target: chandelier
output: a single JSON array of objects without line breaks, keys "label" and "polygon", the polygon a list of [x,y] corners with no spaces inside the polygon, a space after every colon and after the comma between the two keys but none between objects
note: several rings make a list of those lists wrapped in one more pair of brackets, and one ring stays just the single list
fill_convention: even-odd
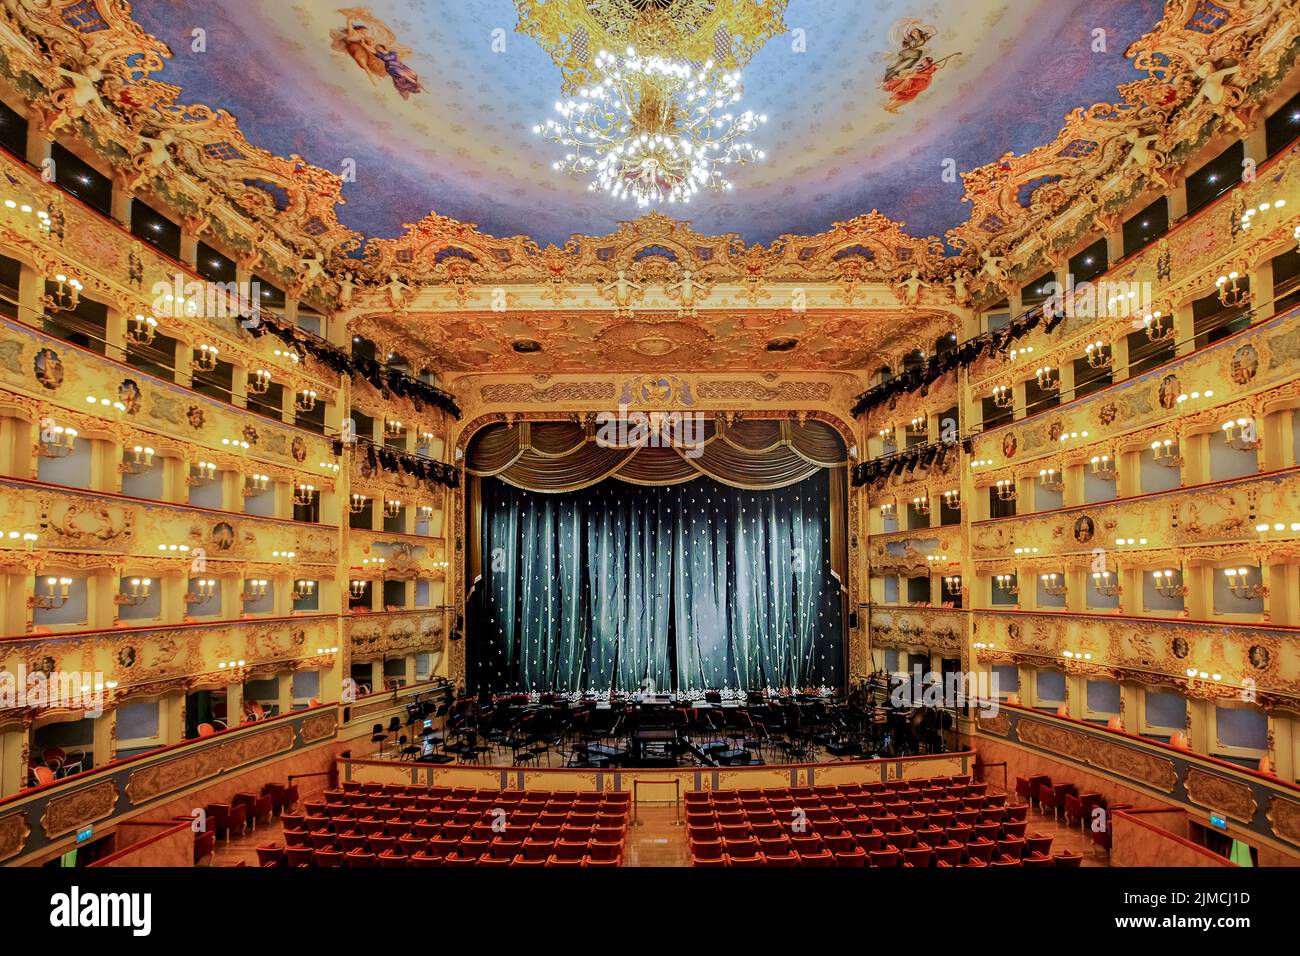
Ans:
[{"label": "chandelier", "polygon": [[741,95],[740,71],[718,72],[710,59],[698,70],[687,61],[654,55],[641,56],[630,45],[623,56],[600,51],[593,62],[602,80],[579,89],[576,98],[555,103],[561,119],[548,119],[533,131],[571,150],[553,168],[591,177],[590,190],[602,189],[619,199],[633,199],[640,208],[660,202],[687,202],[702,186],[716,192],[733,188],[724,168],[763,160],[765,153],[744,137],[768,119],[750,110],[732,112]]}]

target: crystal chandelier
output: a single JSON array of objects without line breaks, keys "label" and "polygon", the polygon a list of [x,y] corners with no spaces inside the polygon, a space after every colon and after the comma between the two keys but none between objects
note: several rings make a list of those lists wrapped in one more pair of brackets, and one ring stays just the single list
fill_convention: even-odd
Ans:
[{"label": "crystal chandelier", "polygon": [[717,72],[711,59],[698,70],[687,62],[656,56],[642,57],[630,45],[621,57],[601,50],[594,61],[602,80],[579,90],[576,98],[555,104],[561,119],[548,119],[533,130],[570,150],[554,169],[591,176],[590,190],[601,189],[620,199],[633,199],[640,208],[663,201],[685,203],[702,187],[719,192],[733,187],[723,173],[727,165],[745,165],[763,159],[765,153],[743,138],[767,120],[749,109],[735,114],[730,109],[741,97],[740,71]]}]

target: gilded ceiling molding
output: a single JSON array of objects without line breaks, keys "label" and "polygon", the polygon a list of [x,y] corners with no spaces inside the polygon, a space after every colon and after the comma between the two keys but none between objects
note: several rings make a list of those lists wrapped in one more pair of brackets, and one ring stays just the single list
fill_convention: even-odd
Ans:
[{"label": "gilded ceiling molding", "polygon": [[[1053,143],[962,173],[972,216],[944,237],[963,254],[945,259],[938,239],[903,239],[902,226],[872,212],[815,237],[784,236],[762,252],[778,275],[801,255],[834,257],[839,233],[850,234],[873,252],[862,277],[853,274],[863,263],[842,266],[834,278],[852,285],[870,273],[901,285],[915,268],[921,281],[948,280],[961,271],[960,288],[1005,291],[1018,270],[1052,258],[1137,189],[1138,181],[1159,185],[1182,151],[1214,120],[1241,132],[1253,121],[1257,99],[1277,81],[1300,31],[1296,0],[1276,4],[1253,0],[1222,4],[1227,18],[1208,32],[1194,16],[1199,0],[1169,0],[1163,20],[1125,52],[1146,76],[1120,87],[1120,100],[1073,110]],[[172,54],[133,22],[125,0],[98,0],[103,28],[79,32],[60,17],[62,4],[5,6],[4,23],[16,41],[9,69],[29,76],[41,89],[27,89],[49,128],[79,122],[102,144],[119,144],[115,161],[136,186],[155,182],[186,203],[198,223],[219,219],[222,231],[284,272],[332,296],[345,295],[342,281],[355,264],[343,257],[362,245],[362,237],[340,225],[334,212],[341,201],[341,177],[292,157],[277,157],[250,145],[228,112],[202,104],[180,104],[181,89],[149,78]],[[364,279],[379,286],[396,273],[418,282],[456,283],[458,269],[436,258],[458,242],[476,247],[456,256],[490,274],[511,271],[545,273],[547,256],[526,238],[485,237],[469,224],[430,214],[400,239],[365,243]],[[681,31],[682,22],[713,23],[723,6],[686,3],[665,14],[663,42],[709,44],[712,36]],[[778,5],[726,5],[750,11],[735,49],[740,57],[783,29]],[[541,38],[569,35],[549,21],[562,6],[550,3],[521,9],[521,28]],[[617,24],[616,11],[628,0],[601,0],[606,8],[593,23]],[[586,62],[553,46],[570,76],[580,76]],[[565,249],[580,260],[589,254],[587,241]],[[244,216],[230,217],[218,196],[243,210]],[[547,280],[562,288],[565,279],[552,271]],[[578,4],[584,22],[597,14]],[[274,196],[250,181],[266,183],[279,194]],[[727,252],[748,259],[749,252],[738,247]],[[265,248],[273,235],[282,246]]]}]

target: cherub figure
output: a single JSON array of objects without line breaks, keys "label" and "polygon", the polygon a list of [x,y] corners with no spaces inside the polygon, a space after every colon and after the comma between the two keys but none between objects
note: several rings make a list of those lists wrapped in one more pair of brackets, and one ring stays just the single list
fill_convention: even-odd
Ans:
[{"label": "cherub figure", "polygon": [[914,266],[908,278],[901,283],[901,285],[905,291],[904,300],[913,305],[919,303],[920,289],[929,287],[930,283],[926,282],[919,277],[919,267]]},{"label": "cherub figure", "polygon": [[1240,64],[1215,71],[1211,62],[1207,61],[1199,66],[1195,72],[1196,77],[1202,81],[1196,94],[1188,105],[1188,109],[1194,108],[1202,98],[1210,105],[1216,107],[1222,105],[1227,97],[1229,86],[1224,82],[1226,78],[1235,74],[1241,70]]},{"label": "cherub figure", "polygon": [[958,304],[965,304],[969,302],[970,296],[968,286],[970,275],[967,270],[957,270],[953,276],[952,285],[952,290],[954,301]]},{"label": "cherub figure", "polygon": [[303,271],[299,280],[306,286],[312,284],[324,275],[324,261],[318,252],[314,251],[311,255],[300,259],[299,266]]},{"label": "cherub figure", "polygon": [[702,283],[695,280],[693,272],[688,269],[684,269],[678,282],[666,286],[665,289],[672,298],[680,304],[679,315],[693,315],[695,310],[696,297],[707,294],[708,288]]},{"label": "cherub figure", "polygon": [[396,272],[392,272],[386,285],[389,293],[390,304],[396,309],[402,309],[406,304],[409,294],[409,287]]},{"label": "cherub figure", "polygon": [[1122,173],[1130,164],[1136,167],[1140,174],[1144,174],[1155,184],[1168,188],[1170,183],[1159,173],[1159,168],[1165,166],[1165,158],[1162,152],[1151,148],[1150,144],[1159,138],[1158,134],[1139,135],[1138,130],[1130,130],[1125,136],[1125,141],[1131,144],[1131,148],[1122,163],[1120,169]]},{"label": "cherub figure", "polygon": [[56,92],[53,99],[60,111],[58,116],[49,128],[51,132],[61,128],[73,120],[80,119],[92,105],[104,108],[96,85],[104,78],[102,72],[96,67],[90,66],[84,74],[59,66],[57,71],[71,82],[71,90],[64,89]]},{"label": "cherub figure", "polygon": [[131,165],[137,172],[127,184],[129,190],[134,191],[145,181],[160,174],[162,170],[172,165],[172,158],[168,148],[173,141],[173,134],[168,131],[163,131],[158,138],[141,135],[140,140],[146,149],[132,158]]},{"label": "cherub figure", "polygon": [[631,302],[641,294],[643,286],[627,277],[626,271],[621,269],[617,271],[615,280],[602,286],[600,291],[603,296],[613,301],[618,315],[631,315]]},{"label": "cherub figure", "polygon": [[356,286],[355,279],[353,272],[347,271],[339,281],[339,302],[342,307],[346,308],[350,306],[354,295]]},{"label": "cherub figure", "polygon": [[995,255],[989,251],[982,251],[980,255],[982,260],[981,275],[996,283],[1001,283],[1006,280],[1007,274],[1003,265],[1004,257]]}]

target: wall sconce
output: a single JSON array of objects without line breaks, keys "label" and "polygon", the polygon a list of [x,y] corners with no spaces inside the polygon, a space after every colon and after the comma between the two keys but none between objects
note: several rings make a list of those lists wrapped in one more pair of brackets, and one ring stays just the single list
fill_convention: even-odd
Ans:
[{"label": "wall sconce", "polygon": [[1036,369],[1036,378],[1039,388],[1045,391],[1052,392],[1060,392],[1060,380],[1058,370],[1050,366],[1044,366]]},{"label": "wall sconce", "polygon": [[105,414],[112,411],[123,412],[126,410],[125,404],[119,400],[104,398],[98,398],[93,395],[88,395],[86,399],[88,405],[96,406],[96,411],[101,411]]},{"label": "wall sconce", "polygon": [[335,654],[339,651],[338,647],[330,647],[328,648],[321,648],[317,649],[317,655]]},{"label": "wall sconce", "polygon": [[896,504],[892,502],[885,502],[880,505],[880,515],[883,520],[890,520],[896,518]]},{"label": "wall sconce", "polygon": [[1007,354],[1007,359],[1008,363],[1012,363],[1021,358],[1034,352],[1033,346],[1023,346],[1025,347],[1014,348],[1010,349]]},{"label": "wall sconce", "polygon": [[355,599],[361,599],[365,593],[367,582],[363,580],[351,580],[349,587],[351,596]]},{"label": "wall sconce", "polygon": [[884,443],[892,443],[894,435],[894,430],[892,426],[886,426],[878,431],[879,436]]},{"label": "wall sconce", "polygon": [[136,314],[133,319],[129,320],[125,332],[126,342],[131,345],[142,346],[150,344],[154,339],[158,323],[153,317]]},{"label": "wall sconce", "polygon": [[1093,456],[1090,460],[1092,474],[1102,480],[1115,481],[1118,476],[1118,470],[1114,461],[1107,455]]},{"label": "wall sconce", "polygon": [[223,438],[222,445],[232,449],[246,451],[250,449],[249,443],[241,439]]},{"label": "wall sconce", "polygon": [[319,467],[324,471],[338,474],[341,469],[340,463],[334,462],[327,462],[323,461],[319,463]]},{"label": "wall sconce", "polygon": [[909,431],[915,434],[925,434],[928,430],[928,415],[923,413],[911,419],[908,426]]},{"label": "wall sconce", "polygon": [[390,499],[385,501],[383,512],[386,517],[395,517],[399,515],[402,507],[402,501],[395,499]]},{"label": "wall sconce", "polygon": [[1143,322],[1144,331],[1149,341],[1153,343],[1161,343],[1172,339],[1176,331],[1173,324],[1172,316],[1164,316],[1160,310],[1144,315]]},{"label": "wall sconce", "polygon": [[359,514],[365,509],[368,498],[366,494],[353,493],[350,498],[349,505],[349,512],[353,514]]},{"label": "wall sconce", "polygon": [[928,515],[930,512],[930,504],[928,495],[924,496],[917,496],[912,499],[911,504],[914,510],[921,515]]},{"label": "wall sconce", "polygon": [[1000,479],[995,482],[996,495],[1001,501],[1013,501],[1017,499],[1018,495],[1016,487],[1016,483],[1014,479]]},{"label": "wall sconce", "polygon": [[1183,462],[1178,443],[1173,439],[1156,440],[1150,446],[1155,463],[1162,466],[1172,468],[1180,467]]},{"label": "wall sconce", "polygon": [[72,579],[67,577],[51,577],[45,579],[47,593],[43,595],[35,595],[29,598],[27,603],[29,607],[45,610],[55,610],[63,607],[69,599],[69,595]]},{"label": "wall sconce", "polygon": [[1120,537],[1115,539],[1116,547],[1133,546],[1146,546],[1149,540],[1145,537],[1136,538],[1130,537],[1126,538]]},{"label": "wall sconce", "polygon": [[211,372],[217,368],[219,351],[217,347],[204,343],[194,349],[191,361],[192,368],[200,371]]},{"label": "wall sconce", "polygon": [[1236,271],[1231,271],[1224,275],[1220,275],[1216,280],[1216,285],[1221,303],[1226,307],[1234,307],[1242,305],[1248,302],[1250,298],[1249,291],[1241,288],[1239,284],[1240,273]]},{"label": "wall sconce", "polygon": [[427,520],[431,518],[434,512],[434,507],[431,505],[420,505],[418,509],[420,519]]},{"label": "wall sconce", "polygon": [[943,502],[943,506],[950,510],[955,510],[960,511],[962,506],[960,492],[958,489],[945,490],[942,494]]},{"label": "wall sconce", "polygon": [[296,601],[310,597],[314,594],[316,586],[316,582],[311,580],[296,580],[291,595],[292,600]]},{"label": "wall sconce", "polygon": [[1108,571],[1098,571],[1092,573],[1094,589],[1100,594],[1107,597],[1113,597],[1121,593],[1122,589],[1117,580],[1112,580],[1112,572]]},{"label": "wall sconce", "polygon": [[1018,556],[1030,557],[1039,553],[1039,548],[1035,547],[1018,547],[1014,550],[1014,554]]},{"label": "wall sconce", "polygon": [[1196,402],[1203,398],[1208,399],[1214,396],[1213,390],[1207,389],[1203,392],[1199,391],[1193,391],[1190,393],[1182,393],[1177,396],[1176,402],[1179,407],[1189,402]]},{"label": "wall sconce", "polygon": [[1239,224],[1242,231],[1250,228],[1252,221],[1257,215],[1266,214],[1272,211],[1281,210],[1286,206],[1286,201],[1283,197],[1273,201],[1265,201],[1252,208],[1245,210],[1241,217]]},{"label": "wall sconce", "polygon": [[428,445],[432,443],[436,437],[434,433],[427,430],[419,432],[419,440],[421,444]]},{"label": "wall sconce", "polygon": [[993,460],[989,459],[972,459],[970,463],[971,470],[975,470],[981,467],[989,466],[993,464]]},{"label": "wall sconce", "polygon": [[[1156,592],[1163,596],[1170,597],[1181,597],[1187,595],[1187,586],[1181,583],[1181,573],[1170,569],[1152,571],[1153,585]],[[1173,578],[1176,573],[1179,573],[1180,583],[1175,585]]]},{"label": "wall sconce", "polygon": [[[1271,530],[1275,532],[1285,532],[1289,526],[1282,522],[1277,522],[1272,524],[1262,523],[1256,525],[1256,531],[1261,534],[1266,534]],[[1300,522],[1291,522],[1289,528],[1292,533],[1300,532]]]},{"label": "wall sconce", "polygon": [[250,603],[258,600],[266,596],[269,583],[267,579],[250,579],[245,582],[245,590],[241,595],[241,601],[244,603]]},{"label": "wall sconce", "polygon": [[297,365],[301,359],[297,352],[289,349],[282,349],[276,348],[273,353],[276,357],[285,359]]},{"label": "wall sconce", "polygon": [[215,481],[216,467],[215,463],[200,461],[193,465],[191,473],[186,479],[188,486],[195,487]]},{"label": "wall sconce", "polygon": [[255,497],[264,493],[269,490],[269,475],[258,473],[254,473],[247,476],[246,483],[243,492],[245,497]]},{"label": "wall sconce", "polygon": [[218,664],[218,669],[223,670],[241,668],[245,666],[245,660],[239,659],[240,660],[223,661]]},{"label": "wall sconce", "polygon": [[936,555],[935,553],[930,555],[926,555],[926,560],[928,564],[941,564],[948,563],[949,560],[947,554]]},{"label": "wall sconce", "polygon": [[1040,575],[1040,580],[1043,591],[1050,595],[1063,597],[1067,594],[1068,588],[1064,574],[1053,573],[1045,573]]},{"label": "wall sconce", "polygon": [[992,650],[996,646],[991,642],[976,642],[972,645],[978,650]]},{"label": "wall sconce", "polygon": [[12,548],[23,546],[28,550],[32,550],[39,539],[37,533],[13,531],[6,532],[0,531],[0,546]]},{"label": "wall sconce", "polygon": [[64,274],[58,274],[55,278],[57,287],[55,292],[46,294],[43,299],[43,303],[48,311],[71,311],[77,308],[80,300],[80,293],[83,287],[81,282],[75,278],[70,278]]},{"label": "wall sconce", "polygon": [[945,592],[950,595],[955,596],[961,594],[961,585],[962,579],[960,575],[948,575],[943,577],[943,587]]},{"label": "wall sconce", "polygon": [[258,395],[264,394],[268,392],[272,383],[272,376],[271,372],[265,369],[257,369],[247,383],[247,390],[249,394]]},{"label": "wall sconce", "polygon": [[148,599],[150,595],[152,582],[150,578],[131,578],[128,583],[129,592],[116,594],[113,599],[115,604],[129,606],[138,606]]},{"label": "wall sconce", "polygon": [[1224,433],[1226,443],[1235,449],[1241,451],[1247,451],[1259,448],[1261,443],[1256,433],[1254,418],[1242,417],[1222,423],[1221,429]]},{"label": "wall sconce", "polygon": [[1228,581],[1229,590],[1237,597],[1242,600],[1249,600],[1267,596],[1269,590],[1262,584],[1249,585],[1249,568],[1229,568],[1224,571]]},{"label": "wall sconce", "polygon": [[1004,409],[1013,407],[1014,402],[1014,396],[1010,386],[1004,385],[997,385],[992,388],[992,399],[995,407]]},{"label": "wall sconce", "polygon": [[1012,574],[999,574],[994,576],[994,583],[997,588],[1011,594],[1015,595],[1019,593],[1017,577],[1014,573]]},{"label": "wall sconce", "polygon": [[73,451],[78,433],[75,428],[62,426],[55,424],[51,424],[47,427],[42,427],[40,442],[37,448],[37,454],[45,457],[57,459],[67,457]]},{"label": "wall sconce", "polygon": [[308,506],[312,504],[314,499],[315,489],[313,485],[304,483],[300,483],[295,486],[293,500],[293,504],[297,506]]},{"label": "wall sconce", "polygon": [[158,551],[167,556],[182,556],[190,552],[190,546],[183,544],[164,544],[158,545]]},{"label": "wall sconce", "polygon": [[291,560],[296,557],[296,552],[292,551],[285,551],[277,550],[272,552],[272,557],[278,559]]},{"label": "wall sconce", "polygon": [[1099,340],[1085,347],[1085,353],[1089,366],[1093,368],[1109,368],[1113,363],[1113,356],[1109,345]]},{"label": "wall sconce", "polygon": [[1090,433],[1087,430],[1077,432],[1073,431],[1069,432],[1063,432],[1059,437],[1059,442],[1063,444],[1074,440],[1087,439]]},{"label": "wall sconce", "polygon": [[315,390],[303,388],[297,395],[295,406],[296,410],[300,412],[307,413],[313,411],[317,403],[317,393]]},{"label": "wall sconce", "polygon": [[205,578],[192,581],[192,590],[184,596],[185,604],[202,604],[208,602],[216,594],[217,584],[216,579]]},{"label": "wall sconce", "polygon": [[1064,487],[1064,482],[1062,473],[1058,472],[1053,468],[1048,468],[1044,469],[1040,469],[1039,476],[1040,485],[1046,490],[1053,492],[1061,492]]},{"label": "wall sconce", "polygon": [[1079,661],[1089,661],[1093,658],[1090,652],[1080,652],[1076,651],[1066,650],[1061,655],[1067,659]]},{"label": "wall sconce", "polygon": [[1192,666],[1185,671],[1189,679],[1196,680],[1222,682],[1222,677],[1221,673],[1204,671]]},{"label": "wall sconce", "polygon": [[361,563],[363,568],[369,570],[378,569],[381,574],[386,564],[386,559],[382,557],[364,558]]},{"label": "wall sconce", "polygon": [[138,475],[152,468],[155,449],[145,446],[135,445],[128,453],[124,454],[124,460],[119,465],[119,471],[124,474]]},{"label": "wall sconce", "polygon": [[394,437],[399,436],[403,433],[403,425],[400,421],[385,419],[385,433],[390,436]]}]

